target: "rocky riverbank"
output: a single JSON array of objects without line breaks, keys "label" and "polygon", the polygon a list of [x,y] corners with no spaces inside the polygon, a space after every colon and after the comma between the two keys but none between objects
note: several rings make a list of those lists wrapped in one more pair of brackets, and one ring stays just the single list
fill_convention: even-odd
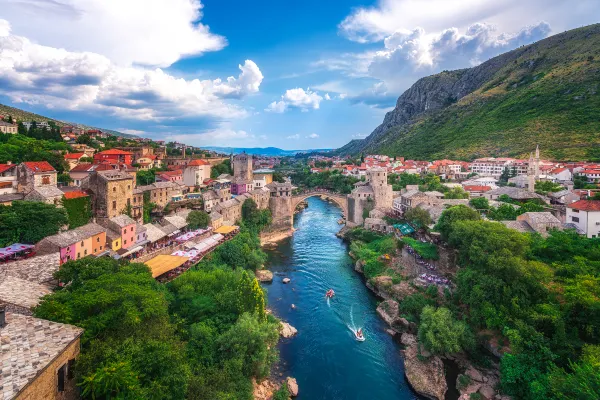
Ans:
[{"label": "rocky riverbank", "polygon": [[[372,291],[383,300],[377,307],[377,313],[387,324],[391,335],[400,337],[400,341],[405,347],[402,353],[404,360],[406,378],[416,392],[425,397],[431,399],[444,400],[449,387],[456,388],[460,394],[458,400],[469,400],[471,395],[477,393],[480,399],[495,400],[510,400],[510,397],[500,395],[496,389],[499,385],[500,380],[498,364],[494,363],[488,368],[476,367],[465,353],[441,356],[432,355],[420,346],[417,339],[418,325],[401,316],[399,304],[405,297],[418,292],[416,285],[403,267],[394,266],[394,259],[388,266],[388,272],[402,276],[400,282],[395,281],[392,276],[382,275],[367,280],[365,284]],[[456,382],[448,382],[445,371],[444,360],[450,360],[458,369],[458,378]],[[364,261],[358,260],[350,251],[350,256],[355,259],[354,269],[364,275]],[[348,229],[344,228],[337,235],[345,240]],[[502,354],[494,347],[495,353]]]}]

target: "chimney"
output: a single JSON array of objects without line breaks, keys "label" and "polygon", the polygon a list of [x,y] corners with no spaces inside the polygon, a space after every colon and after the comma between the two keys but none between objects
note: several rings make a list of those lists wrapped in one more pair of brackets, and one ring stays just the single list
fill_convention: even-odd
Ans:
[{"label": "chimney", "polygon": [[2,328],[6,326],[6,305],[5,303],[1,303],[0,306],[0,328]]}]

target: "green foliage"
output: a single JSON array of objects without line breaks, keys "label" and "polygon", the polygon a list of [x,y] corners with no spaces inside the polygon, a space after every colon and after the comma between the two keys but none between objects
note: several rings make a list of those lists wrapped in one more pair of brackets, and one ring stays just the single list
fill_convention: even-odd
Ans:
[{"label": "green foliage", "polygon": [[490,209],[488,208],[490,208],[488,199],[484,197],[477,197],[470,200],[469,203],[471,206],[478,210],[483,210],[485,211]]},{"label": "green foliage", "polygon": [[554,367],[548,377],[548,381],[553,398],[557,399],[580,400],[594,400],[600,398],[600,346],[588,345],[584,347],[580,363],[570,363],[569,368],[570,371],[560,368]]},{"label": "green foliage", "polygon": [[233,171],[231,165],[231,161],[232,160],[228,159],[222,162],[222,163],[215,165],[211,167],[211,178],[216,178],[220,175],[223,174],[227,174],[232,175]]},{"label": "green foliage", "polygon": [[71,199],[66,199],[63,195],[62,205],[66,212],[67,213],[69,229],[73,229],[84,225],[88,223],[92,216],[91,206],[89,197],[82,197]]},{"label": "green foliage", "polygon": [[385,236],[379,233],[361,228],[357,227],[346,233],[346,238],[350,241],[359,241],[363,242],[368,243],[372,242],[376,240],[383,239]]},{"label": "green foliage", "polygon": [[421,208],[422,207],[413,207],[404,213],[404,218],[412,224],[417,228],[426,228],[433,223],[430,215],[428,211]]},{"label": "green foliage", "polygon": [[152,169],[146,170],[138,169],[138,170],[136,174],[136,182],[138,186],[150,185],[154,183],[156,179],[155,177],[156,173],[156,169]]},{"label": "green foliage", "polygon": [[379,259],[386,254],[393,254],[396,250],[397,246],[395,238],[385,236],[379,239],[376,239],[368,243],[357,241],[353,241],[351,244],[351,251],[357,259],[364,261],[363,271],[366,278],[369,279],[373,278],[382,274],[387,270],[386,265]]},{"label": "green foliage", "polygon": [[69,284],[44,299],[34,312],[37,317],[84,327],[81,352],[76,371],[77,383],[81,386],[83,399],[110,398],[135,399],[252,399],[251,377],[264,378],[277,358],[278,322],[272,317],[267,317],[263,293],[255,278],[243,271],[217,268],[187,272],[164,287],[152,278],[148,268],[143,264],[121,263],[109,258],[86,258],[64,264],[56,274],[57,279]]},{"label": "green foliage", "polygon": [[443,240],[448,240],[448,237],[453,226],[457,221],[472,220],[480,220],[480,216],[478,212],[466,206],[462,205],[458,205],[449,208],[445,210],[441,215],[435,227],[436,230],[439,231]]},{"label": "green foliage", "polygon": [[422,314],[423,309],[427,306],[435,306],[435,301],[427,297],[420,293],[416,293],[405,297],[402,300],[399,305],[400,310],[402,315],[412,322],[419,322]]},{"label": "green foliage", "polygon": [[419,343],[433,354],[450,354],[469,349],[474,348],[474,338],[466,323],[454,319],[449,309],[442,307],[436,309],[430,306],[426,306],[421,313],[419,329],[418,333]]},{"label": "green foliage", "polygon": [[46,140],[38,140],[20,135],[5,134],[0,134],[0,163],[5,163],[9,161],[16,164],[26,161],[47,161],[60,173],[68,171],[68,167],[61,152],[66,152],[69,148],[63,141],[57,142]]},{"label": "green foliage", "polygon": [[400,191],[401,189],[405,189],[407,185],[420,185],[424,183],[419,174],[414,174],[402,173],[400,174],[388,174],[388,183],[392,185],[394,191]]},{"label": "green foliage", "polygon": [[151,214],[154,209],[156,208],[156,204],[152,202],[151,203],[150,191],[145,191],[147,192],[143,192],[143,220],[144,224],[152,222]]},{"label": "green foliage", "polygon": [[269,209],[259,210],[258,207],[253,199],[246,199],[242,205],[242,218],[244,222],[250,229],[254,229],[259,231],[270,225],[272,221],[271,211]]},{"label": "green foliage", "polygon": [[550,192],[557,192],[562,190],[565,188],[561,185],[550,181],[539,181],[535,183],[535,192],[542,195],[546,195]]},{"label": "green foliage", "polygon": [[491,207],[488,213],[488,218],[496,221],[515,220],[519,213],[517,209],[513,205],[509,204],[501,204],[498,208]]},{"label": "green foliage", "polygon": [[456,187],[451,189],[444,194],[444,199],[468,199],[469,197],[469,193],[468,193],[461,188],[463,187]]},{"label": "green foliage", "polygon": [[282,385],[273,395],[273,399],[271,400],[288,400],[290,397],[290,393],[288,389],[286,384],[282,384]]},{"label": "green foliage", "polygon": [[325,171],[318,173],[311,173],[309,168],[305,168],[292,174],[292,180],[295,185],[300,188],[322,188],[344,194],[348,194],[353,190],[354,185],[359,180],[349,176],[345,176],[336,171]]},{"label": "green foliage", "polygon": [[218,266],[227,266],[233,269],[239,268],[253,270],[261,269],[263,265],[267,260],[267,256],[261,248],[257,232],[242,225],[239,234],[232,239],[219,246],[210,256],[205,258],[195,268],[202,269]]},{"label": "green foliage", "polygon": [[18,242],[34,244],[47,236],[54,235],[64,226],[68,224],[68,218],[65,210],[56,206],[40,202],[26,201],[16,201],[10,206],[0,205],[0,246],[3,247]]},{"label": "green foliage", "polygon": [[426,259],[435,260],[439,259],[439,256],[437,248],[434,244],[421,242],[410,237],[403,237],[402,240],[404,243],[410,246],[415,250],[417,254]]},{"label": "green foliage", "polygon": [[202,211],[191,211],[188,215],[186,219],[189,228],[192,229],[206,228],[210,223],[210,216],[206,212]]}]

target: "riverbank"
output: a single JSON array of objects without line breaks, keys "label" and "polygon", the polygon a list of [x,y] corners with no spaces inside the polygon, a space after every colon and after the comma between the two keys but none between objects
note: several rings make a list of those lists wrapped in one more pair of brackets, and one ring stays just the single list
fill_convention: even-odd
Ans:
[{"label": "riverbank", "polygon": [[[383,300],[377,307],[377,313],[388,326],[388,334],[398,338],[405,347],[402,352],[404,358],[405,376],[415,391],[428,398],[442,400],[470,399],[472,394],[487,399],[509,399],[509,397],[499,395],[496,389],[500,381],[498,363],[488,358],[486,366],[475,366],[466,353],[434,355],[424,349],[418,342],[418,320],[402,316],[400,305],[406,298],[408,302],[426,302],[439,305],[440,299],[448,295],[452,289],[451,283],[444,285],[431,285],[429,281],[422,279],[421,267],[442,269],[447,272],[447,253],[443,258],[443,266],[430,264],[423,262],[416,263],[416,257],[400,244],[400,249],[388,245],[379,256],[376,262],[372,259],[367,262],[361,259],[359,246],[352,246],[353,242],[362,243],[356,237],[356,231],[348,228],[344,228],[337,234],[353,247],[355,251],[348,252],[354,261],[354,269],[365,277],[365,286]],[[364,231],[359,237],[364,240],[375,240],[373,234]],[[435,279],[449,279],[439,274]]]}]

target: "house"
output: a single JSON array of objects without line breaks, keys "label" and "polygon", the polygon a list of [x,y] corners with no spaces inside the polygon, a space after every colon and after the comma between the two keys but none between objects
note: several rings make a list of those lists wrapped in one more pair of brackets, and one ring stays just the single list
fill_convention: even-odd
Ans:
[{"label": "house", "polygon": [[545,237],[551,229],[562,229],[562,222],[549,212],[527,212],[518,216],[516,221],[501,221],[506,227],[526,233],[529,232],[536,232]]},{"label": "house", "polygon": [[157,156],[152,154],[148,154],[143,156],[136,159],[136,163],[138,164],[140,169],[146,170],[154,168],[159,168],[161,164],[161,162],[157,157]]},{"label": "house", "polygon": [[209,162],[204,160],[198,159],[194,159],[188,163],[183,170],[183,185],[190,187],[202,186],[205,179],[210,179],[211,175],[211,166]]},{"label": "house", "polygon": [[500,187],[486,192],[484,195],[488,200],[497,200],[500,196],[505,195],[509,197],[513,200],[521,202],[525,202],[533,200],[540,200],[545,201],[544,197],[540,195],[521,188],[511,187]]},{"label": "house", "polygon": [[[110,243],[114,250],[114,244],[120,240],[120,248],[127,249],[135,245],[137,240],[136,227],[137,225],[135,220],[124,214],[119,215],[103,221],[104,226],[107,228],[107,233],[110,237]],[[118,247],[118,243],[116,243],[116,247]]]},{"label": "house", "polygon": [[87,158],[88,157],[93,158],[93,156],[96,151],[96,149],[85,144],[81,144],[75,143],[76,144],[71,144],[71,148],[77,152],[83,152]]},{"label": "house", "polygon": [[0,164],[0,195],[16,193],[17,189],[17,165],[9,162],[5,164]]},{"label": "house", "polygon": [[183,170],[179,169],[175,170],[167,171],[162,172],[156,177],[157,181],[164,182],[172,182],[179,183],[183,184]]},{"label": "house", "polygon": [[573,178],[573,176],[572,172],[568,169],[563,167],[558,167],[560,168],[555,168],[549,171],[548,175],[552,177],[558,182],[562,183],[571,182]]},{"label": "house", "polygon": [[17,169],[17,191],[23,194],[25,200],[44,202],[50,204],[60,205],[63,193],[57,186],[57,171],[45,160],[40,162],[24,162],[19,165]]},{"label": "house", "polygon": [[183,192],[184,186],[178,183],[172,182],[155,182],[149,185],[139,186],[134,189],[134,194],[139,194],[148,193],[150,201],[160,208],[163,208],[176,197],[182,196]]},{"label": "house", "polygon": [[92,192],[92,210],[97,219],[107,219],[115,217],[121,214],[128,208],[133,206],[133,190],[135,179],[128,172],[113,169],[104,171],[93,171],[81,181],[81,189]]},{"label": "house", "polygon": [[466,186],[488,186],[492,188],[493,189],[497,188],[497,184],[498,180],[496,178],[492,177],[487,177],[483,176],[485,177],[479,177],[462,182],[463,187]]},{"label": "house", "polygon": [[241,195],[245,193],[252,191],[253,187],[254,184],[252,180],[249,180],[241,178],[234,178],[234,179],[231,184],[231,193],[234,195]]},{"label": "house", "polygon": [[468,192],[471,198],[484,196],[484,194],[493,189],[489,186],[479,185],[466,185],[462,188],[467,192]]},{"label": "house", "polygon": [[600,237],[600,200],[580,200],[575,202],[571,203],[566,206],[566,223],[575,225],[578,231],[582,232],[589,238],[593,238]]},{"label": "house", "polygon": [[79,152],[81,153],[69,153],[64,155],[64,158],[66,162],[67,162],[69,166],[69,170],[73,169],[76,166],[80,163],[82,158],[87,157],[84,152]]},{"label": "house", "polygon": [[79,398],[79,391],[77,387],[73,368],[80,351],[80,337],[83,332],[81,328],[6,311],[6,304],[1,304],[0,309],[0,333],[2,345],[1,362],[4,367],[2,381],[2,399],[36,399],[59,400],[74,400]]},{"label": "house", "polygon": [[429,198],[425,193],[418,190],[408,190],[398,198],[394,199],[392,208],[396,211],[398,211],[400,216],[407,211],[418,204]]},{"label": "house", "polygon": [[548,192],[548,196],[550,199],[551,204],[566,205],[572,203],[581,199],[580,195],[568,189],[566,189],[556,192]]},{"label": "house", "polygon": [[95,154],[93,157],[95,165],[104,161],[108,161],[112,163],[123,163],[128,165],[132,165],[132,159],[133,153],[117,149],[110,149]]},{"label": "house", "polygon": [[7,134],[17,134],[18,132],[18,126],[15,124],[13,124],[0,120],[0,133]]},{"label": "house", "polygon": [[85,224],[87,225],[46,237],[36,244],[36,253],[41,255],[46,254],[59,253],[61,265],[70,260],[76,260],[91,255],[97,256],[105,251],[106,239],[106,229],[98,224],[92,223]]},{"label": "house", "polygon": [[364,221],[364,225],[365,229],[378,232],[385,233],[393,233],[393,227],[384,220],[380,218],[366,218]]},{"label": "house", "polygon": [[253,189],[259,189],[266,186],[273,181],[273,170],[269,169],[258,169],[253,172]]}]

